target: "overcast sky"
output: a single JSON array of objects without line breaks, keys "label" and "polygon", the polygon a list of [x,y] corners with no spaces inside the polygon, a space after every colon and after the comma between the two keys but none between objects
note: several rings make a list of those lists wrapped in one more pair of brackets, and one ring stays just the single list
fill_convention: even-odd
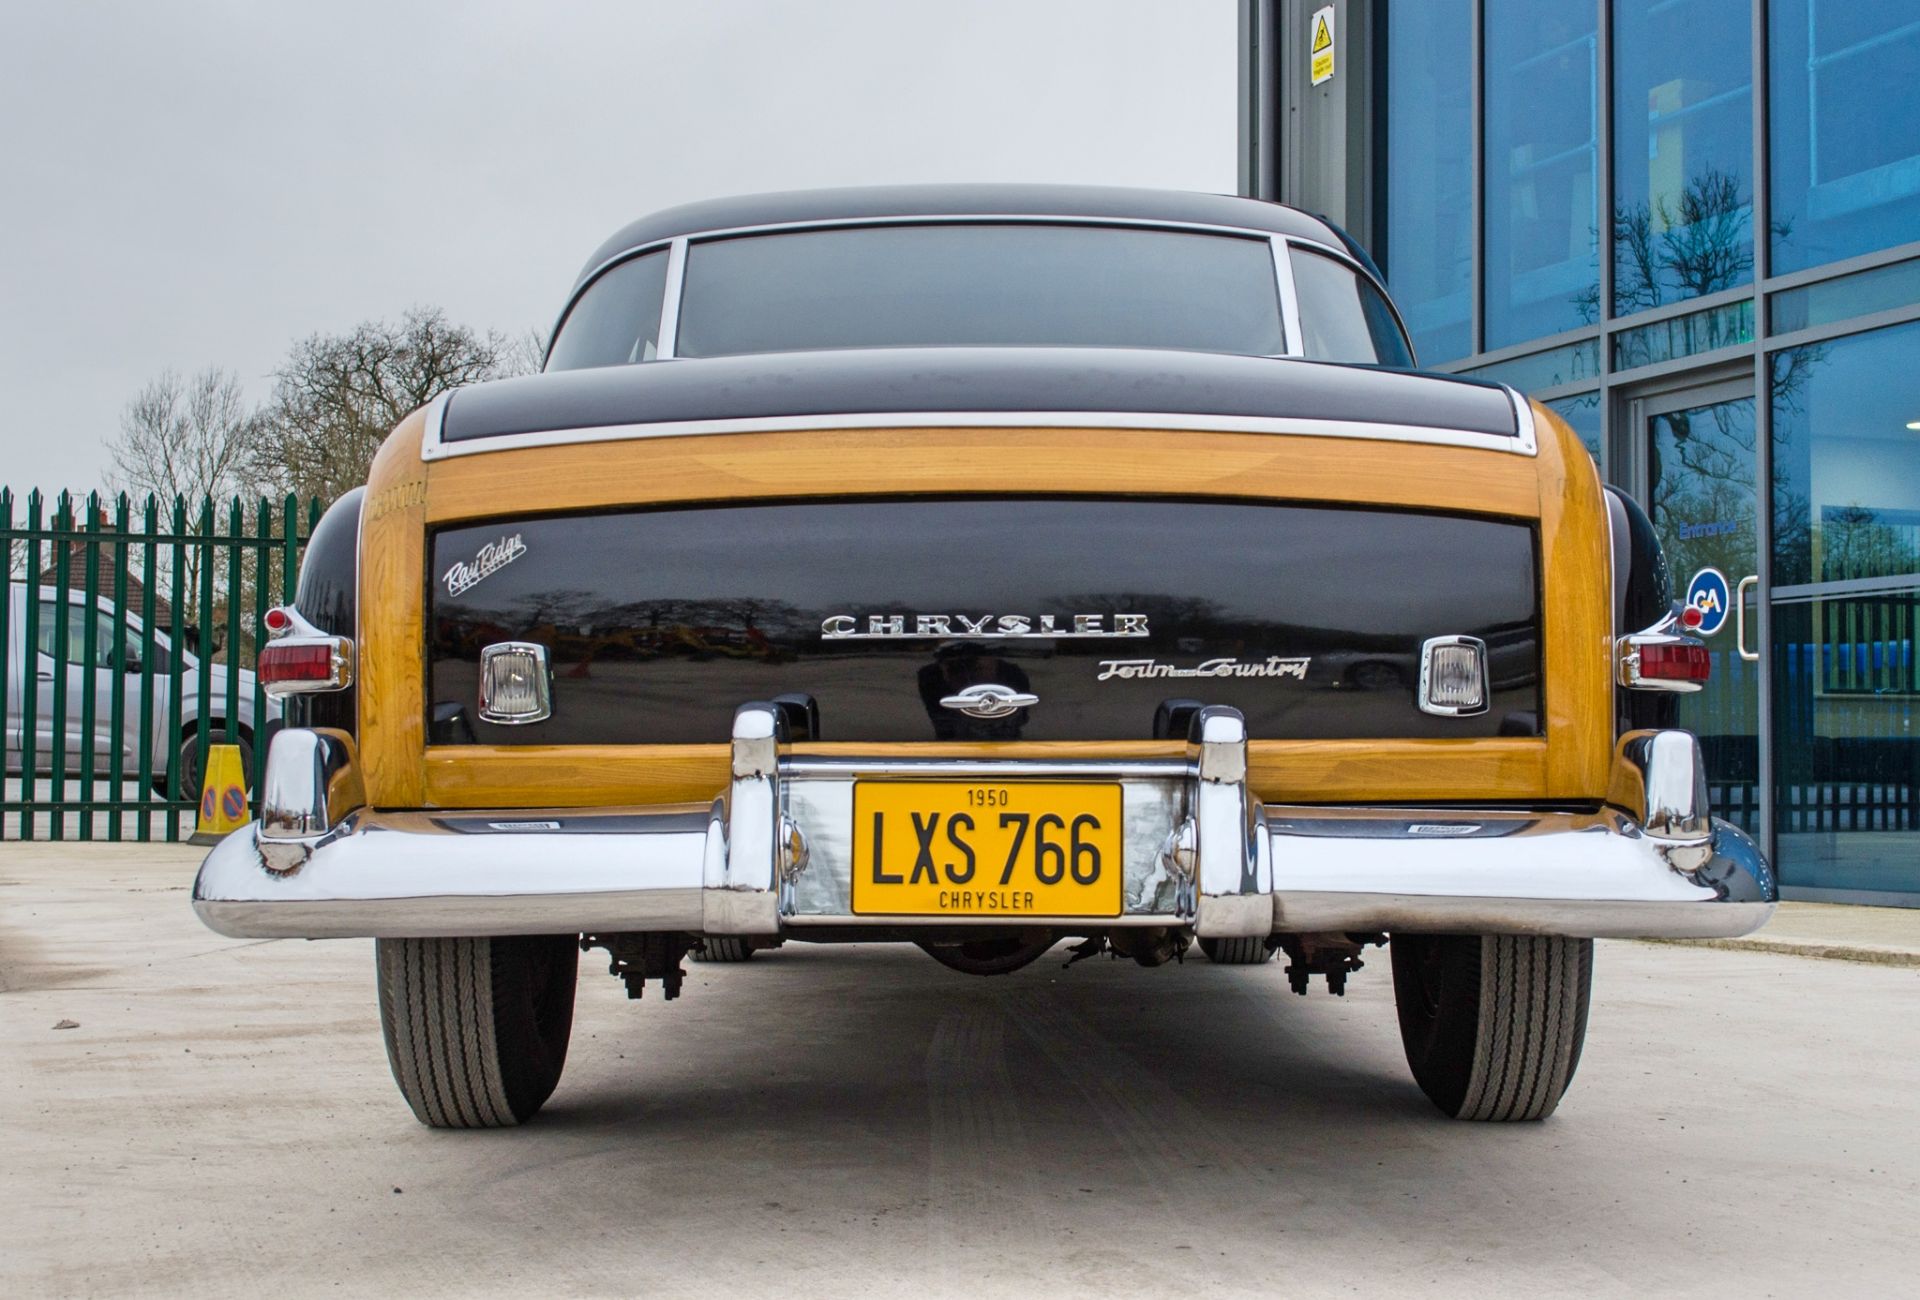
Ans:
[{"label": "overcast sky", "polygon": [[281,3],[203,0],[79,3],[0,0],[0,484],[97,487],[126,398],[164,368],[231,367],[258,400],[294,339],[433,304],[465,324],[511,332],[549,325],[585,256],[619,225],[654,208],[716,195],[798,187],[936,180],[1078,181],[1231,191],[1235,184],[1233,0],[628,0],[624,3]]}]

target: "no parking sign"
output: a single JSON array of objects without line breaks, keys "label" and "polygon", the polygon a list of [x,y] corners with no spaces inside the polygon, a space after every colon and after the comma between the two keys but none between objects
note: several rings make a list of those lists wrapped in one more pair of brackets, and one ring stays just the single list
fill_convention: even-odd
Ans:
[{"label": "no parking sign", "polygon": [[1731,611],[1730,588],[1726,578],[1715,567],[1704,567],[1691,579],[1685,599],[1686,605],[1698,611],[1701,617],[1698,626],[1690,630],[1702,636],[1711,636],[1723,627]]}]

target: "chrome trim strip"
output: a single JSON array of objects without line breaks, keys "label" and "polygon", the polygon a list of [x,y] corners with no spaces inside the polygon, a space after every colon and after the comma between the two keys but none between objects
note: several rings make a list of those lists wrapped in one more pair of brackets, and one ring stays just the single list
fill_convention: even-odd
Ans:
[{"label": "chrome trim strip", "polygon": [[[1452,446],[1531,456],[1536,453],[1529,419],[1522,437],[1419,426],[1359,421],[1129,412],[1042,411],[1034,412],[886,412],[633,424],[541,431],[448,443],[423,439],[421,457],[423,461],[531,448],[669,437],[716,436],[745,433],[824,430],[942,428],[1079,428],[1243,433],[1267,435],[1342,438]],[[1287,364],[1288,358],[1275,358],[1275,364]]]},{"label": "chrome trim strip", "polygon": [[1516,440],[1522,453],[1529,456],[1537,455],[1538,446],[1535,420],[1530,400],[1511,385],[1500,385],[1507,393],[1515,411],[1516,427]]},{"label": "chrome trim strip", "polygon": [[[657,360],[671,360],[677,357],[677,338],[688,246],[688,240],[683,237],[672,240],[668,245],[668,258],[658,330],[659,337]],[[558,338],[560,326],[556,326],[554,338]],[[570,310],[574,300],[570,300],[568,306]],[[583,282],[582,293],[586,286]]]},{"label": "chrome trim strip", "polygon": [[1280,289],[1285,351],[1289,357],[1305,359],[1304,339],[1299,306],[1298,288],[1292,261],[1292,240],[1276,237],[1273,241],[1276,274]]}]

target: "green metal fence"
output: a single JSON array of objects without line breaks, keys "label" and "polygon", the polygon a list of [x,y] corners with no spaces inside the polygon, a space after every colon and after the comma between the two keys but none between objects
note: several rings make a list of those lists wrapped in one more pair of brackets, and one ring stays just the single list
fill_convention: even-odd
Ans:
[{"label": "green metal fence", "polygon": [[0,839],[176,839],[193,828],[210,743],[241,743],[253,802],[259,797],[251,777],[278,718],[252,675],[255,649],[264,639],[263,612],[291,596],[302,549],[321,513],[320,501],[174,500],[169,507],[151,496],[137,506],[123,494],[109,504],[93,493],[81,504],[65,492],[49,503],[38,490],[25,496],[23,513],[11,490],[0,488],[0,552],[6,556],[7,598],[0,606],[0,679],[5,682],[5,785],[0,797]]}]

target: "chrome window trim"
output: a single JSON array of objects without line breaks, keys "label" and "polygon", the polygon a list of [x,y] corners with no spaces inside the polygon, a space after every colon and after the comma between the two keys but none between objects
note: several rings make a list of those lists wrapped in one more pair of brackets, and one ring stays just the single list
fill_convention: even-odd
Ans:
[{"label": "chrome window trim", "polygon": [[1501,388],[1506,392],[1515,411],[1516,433],[1513,440],[1518,444],[1522,454],[1532,456],[1538,454],[1537,434],[1531,402],[1526,396],[1510,385],[1500,384]]},{"label": "chrome window trim", "polygon": [[[1299,306],[1297,286],[1293,273],[1291,257],[1295,247],[1331,257],[1346,266],[1367,283],[1374,287],[1391,313],[1407,355],[1418,369],[1418,359],[1409,331],[1396,303],[1384,284],[1346,250],[1332,247],[1317,241],[1294,236],[1276,236],[1277,240],[1285,244],[1287,287],[1284,301],[1291,304],[1293,327],[1299,324]],[[1303,338],[1296,350],[1288,354],[1305,357]],[[1290,342],[1295,335],[1289,333]]]},{"label": "chrome window trim", "polygon": [[[681,236],[668,244],[668,258],[661,311],[658,323],[658,345],[656,360],[670,360],[676,357],[677,337],[689,240]],[[558,338],[558,326],[554,335]]]},{"label": "chrome window trim", "polygon": [[1297,285],[1292,261],[1293,245],[1290,240],[1276,238],[1272,244],[1282,311],[1283,340],[1287,356],[1305,359],[1303,330],[1301,322]]},{"label": "chrome window trim", "polygon": [[445,408],[441,398],[430,413],[421,448],[422,461],[540,447],[660,438],[789,431],[936,428],[1072,428],[1214,432],[1341,438],[1461,447],[1528,456],[1537,454],[1529,415],[1519,436],[1366,421],[1095,411],[858,413],[628,424],[536,431],[455,442],[441,440],[439,415]]}]

